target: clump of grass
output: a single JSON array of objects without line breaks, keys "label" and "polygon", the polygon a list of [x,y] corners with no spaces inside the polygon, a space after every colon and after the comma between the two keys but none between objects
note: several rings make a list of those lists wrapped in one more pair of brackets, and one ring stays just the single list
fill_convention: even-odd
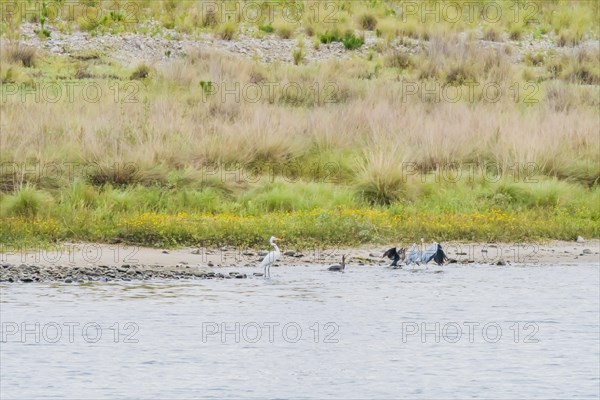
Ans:
[{"label": "clump of grass", "polygon": [[71,57],[78,60],[85,61],[96,60],[100,60],[103,54],[98,50],[83,50],[75,52],[74,52],[70,54]]},{"label": "clump of grass", "polygon": [[334,209],[337,207],[352,207],[356,204],[351,190],[344,187],[332,187],[331,185],[316,182],[312,182],[276,180],[275,182],[259,186],[249,191],[242,196],[240,200],[251,214],[256,214],[264,212],[309,210],[320,209]]},{"label": "clump of grass", "polygon": [[304,60],[305,56],[304,49],[301,47],[297,47],[297,48],[293,50],[293,55],[292,53],[294,64],[297,65],[301,64]]},{"label": "clump of grass", "polygon": [[368,31],[372,31],[376,29],[378,23],[377,19],[374,15],[370,14],[363,14],[358,18],[359,26],[363,29]]},{"label": "clump of grass", "polygon": [[360,163],[356,186],[359,197],[368,203],[374,205],[388,205],[400,200],[406,192],[407,180],[400,166],[402,163],[398,161],[396,152],[392,149],[371,149],[366,151],[363,158]]},{"label": "clump of grass", "polygon": [[132,80],[140,80],[144,79],[148,77],[151,71],[151,69],[147,64],[141,63],[143,64],[138,65],[135,69],[130,76],[131,81]]},{"label": "clump of grass", "polygon": [[207,10],[204,14],[202,18],[202,26],[205,27],[209,27],[213,28],[217,26],[219,23],[218,16],[217,12],[216,12],[212,10]]},{"label": "clump of grass", "polygon": [[539,52],[535,53],[529,52],[524,56],[524,60],[527,65],[532,66],[543,66],[546,60],[545,54],[543,52]]},{"label": "clump of grass", "polygon": [[402,70],[410,68],[413,66],[413,59],[412,55],[404,51],[398,50],[394,50],[386,54],[384,63],[386,67],[397,68]]},{"label": "clump of grass", "polygon": [[0,50],[3,54],[2,56],[7,58],[11,62],[20,64],[27,68],[31,68],[35,66],[35,64],[37,57],[37,51],[36,47],[24,45],[20,43],[12,43],[7,45],[3,45]]},{"label": "clump of grass", "polygon": [[275,27],[275,31],[278,36],[283,39],[289,39],[293,36],[294,31],[293,27],[288,24],[280,24]]},{"label": "clump of grass", "polygon": [[592,52],[582,49],[581,49],[574,56],[569,58],[569,64],[564,74],[565,79],[572,82],[590,85],[600,85],[600,51]]},{"label": "clump of grass", "polygon": [[327,31],[319,35],[319,38],[322,43],[326,44],[334,42],[342,42],[347,50],[354,50],[360,48],[364,43],[364,38],[360,36],[356,36],[352,31],[347,31],[344,35],[340,35],[339,31],[335,30],[331,31]]},{"label": "clump of grass", "polygon": [[40,214],[49,207],[52,202],[52,198],[48,193],[38,190],[31,186],[26,185],[13,194],[5,196],[0,203],[0,208],[2,216],[20,216],[30,218],[35,217]]},{"label": "clump of grass", "polygon": [[78,66],[74,76],[77,79],[84,79],[93,78],[94,76],[93,74],[89,72],[86,66],[82,65]]},{"label": "clump of grass", "polygon": [[217,34],[219,38],[229,41],[234,39],[236,36],[238,32],[238,25],[233,22],[229,21],[225,23],[220,25],[217,29]]},{"label": "clump of grass", "polygon": [[326,31],[326,32],[319,34],[319,38],[320,42],[324,44],[328,44],[333,42],[340,41],[340,36],[338,32],[336,31]]},{"label": "clump of grass", "polygon": [[260,31],[267,33],[273,33],[275,29],[274,28],[272,25],[273,24],[260,24],[258,27]]},{"label": "clump of grass", "polygon": [[33,87],[35,82],[33,78],[21,67],[12,65],[0,69],[0,83],[12,83],[23,84],[28,87]]},{"label": "clump of grass", "polygon": [[522,39],[524,31],[524,26],[521,24],[513,24],[509,27],[508,32],[509,38],[512,40],[517,41]]},{"label": "clump of grass", "polygon": [[347,50],[355,50],[361,47],[364,43],[364,38],[360,36],[356,36],[354,33],[348,32],[341,39],[341,41],[344,45]]},{"label": "clump of grass", "polygon": [[138,165],[131,163],[122,165],[114,164],[116,165],[93,163],[94,168],[88,169],[86,177],[89,183],[96,186],[110,185],[115,186],[124,186],[138,184],[141,180],[141,175]]},{"label": "clump of grass", "polygon": [[556,41],[558,46],[562,47],[571,46],[577,45],[581,40],[581,36],[576,33],[572,30],[568,29],[562,29],[558,34]]},{"label": "clump of grass", "polygon": [[483,39],[489,41],[498,42],[502,41],[502,31],[498,25],[499,24],[489,24],[491,25],[487,25],[484,29],[483,35]]}]

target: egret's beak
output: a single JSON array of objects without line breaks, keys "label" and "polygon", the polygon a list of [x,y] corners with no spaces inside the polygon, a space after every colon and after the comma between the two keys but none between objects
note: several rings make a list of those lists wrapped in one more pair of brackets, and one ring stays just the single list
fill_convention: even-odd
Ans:
[{"label": "egret's beak", "polygon": [[281,238],[277,238],[277,236],[274,240],[274,241],[278,241],[282,239]]}]

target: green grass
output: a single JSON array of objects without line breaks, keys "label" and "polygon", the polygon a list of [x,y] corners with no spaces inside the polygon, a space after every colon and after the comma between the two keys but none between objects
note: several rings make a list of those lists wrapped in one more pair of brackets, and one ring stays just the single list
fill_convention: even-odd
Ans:
[{"label": "green grass", "polygon": [[259,245],[272,234],[285,237],[288,246],[339,245],[355,245],[363,243],[414,241],[421,237],[443,240],[513,241],[556,239],[572,240],[578,236],[600,237],[600,188],[589,189],[576,184],[540,177],[536,183],[515,182],[507,177],[495,182],[482,180],[439,183],[432,174],[424,183],[419,180],[410,182],[411,193],[397,194],[394,202],[388,205],[374,205],[361,195],[362,183],[347,185],[299,181],[288,182],[280,178],[256,184],[246,189],[226,190],[215,184],[197,190],[190,187],[173,189],[140,185],[118,188],[109,185],[95,186],[82,181],[52,191],[40,190],[27,186],[11,195],[2,195],[0,200],[2,227],[0,241],[11,246],[50,243],[70,240],[111,242],[118,241],[147,246],[168,247],[187,245]]}]

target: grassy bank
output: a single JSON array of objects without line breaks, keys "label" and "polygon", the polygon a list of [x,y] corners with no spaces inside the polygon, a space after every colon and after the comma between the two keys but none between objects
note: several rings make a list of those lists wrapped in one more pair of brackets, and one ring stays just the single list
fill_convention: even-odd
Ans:
[{"label": "grassy bank", "polygon": [[[30,245],[68,240],[136,243],[153,246],[204,245],[260,245],[272,234],[285,237],[288,244],[301,246],[413,241],[417,239],[503,241],[600,237],[599,55],[597,47],[570,48],[588,38],[589,17],[598,14],[596,2],[539,2],[539,21],[518,26],[504,19],[493,25],[465,25],[403,21],[388,12],[388,2],[338,2],[341,25],[334,30],[307,20],[290,30],[279,20],[270,29],[262,22],[255,35],[279,38],[290,36],[295,42],[293,63],[263,63],[218,52],[190,49],[162,64],[120,63],[96,48],[57,56],[16,42],[7,29],[0,54],[0,89],[2,112],[0,123],[0,242],[12,245]],[[95,33],[141,31],[152,16],[181,32],[209,31],[220,35],[228,24],[187,20],[197,2],[137,2],[144,17],[135,24],[125,24],[116,17],[91,27],[78,17],[53,26],[58,32],[81,29]],[[337,40],[348,42],[346,58],[307,63],[302,59],[302,49]],[[519,41],[519,29],[535,38],[543,30],[565,40],[544,51],[528,52],[524,43],[506,43],[508,37]],[[349,28],[359,38],[368,30],[379,29],[375,48],[352,57],[363,43],[347,33]],[[408,51],[397,41],[420,40],[416,51]],[[242,20],[233,29],[233,36],[245,30]]]},{"label": "grassy bank", "polygon": [[587,237],[600,237],[600,229],[600,190],[582,188],[578,185],[543,178],[537,183],[513,183],[507,180],[491,183],[484,181],[456,184],[412,183],[411,188],[419,193],[413,201],[399,201],[387,206],[378,206],[365,202],[359,189],[323,183],[290,183],[279,181],[264,184],[250,191],[237,195],[212,188],[197,190],[169,190],[136,186],[119,189],[107,186],[97,189],[83,182],[54,193],[25,187],[13,195],[4,196],[1,241],[9,246],[32,245],[65,241],[124,242],[150,246],[169,247],[184,245],[233,245],[256,246],[263,245],[266,237],[276,234],[285,238],[286,246],[345,245],[373,242],[412,242],[421,237],[442,240],[502,241],[508,242],[547,239],[573,239],[580,235]]}]

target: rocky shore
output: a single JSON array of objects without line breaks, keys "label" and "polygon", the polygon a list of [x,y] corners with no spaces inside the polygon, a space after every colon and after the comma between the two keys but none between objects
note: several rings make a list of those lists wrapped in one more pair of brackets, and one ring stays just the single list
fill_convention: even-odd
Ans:
[{"label": "rocky shore", "polygon": [[[298,39],[283,39],[272,33],[258,37],[250,28],[231,40],[223,40],[211,33],[192,34],[184,34],[160,26],[156,21],[148,23],[147,29],[159,32],[151,35],[139,33],[105,34],[94,34],[80,31],[62,32],[51,26],[46,27],[51,33],[50,37],[42,39],[35,32],[38,26],[32,23],[24,23],[20,26],[22,43],[54,54],[80,57],[82,53],[105,55],[125,65],[131,65],[142,62],[161,65],[180,58],[191,51],[220,51],[225,53],[259,60],[265,63],[278,62],[293,63],[293,50],[298,47]],[[530,34],[517,41],[505,38],[501,41],[478,40],[479,46],[509,53],[514,62],[521,62],[526,54],[531,53],[554,51],[561,53],[575,52],[580,49],[597,50],[600,46],[599,40],[586,40],[573,47],[561,47],[556,44],[556,39],[549,34],[536,39]],[[364,45],[353,51],[346,50],[343,44],[337,42],[319,45],[316,49],[312,44],[312,39],[304,34],[304,60],[309,63],[330,59],[339,59],[357,56],[365,57],[379,48],[381,40],[372,32],[364,32]],[[429,42],[407,37],[402,37],[386,45],[387,50],[396,50],[410,54],[418,54],[429,46]],[[464,31],[460,36],[467,37]]]},{"label": "rocky shore", "polygon": [[[21,264],[17,265],[4,263],[1,267],[0,274],[0,282],[9,283],[55,282],[74,283],[102,282],[121,281],[137,281],[158,279],[167,280],[225,279],[245,279],[249,276],[245,273],[233,272],[224,273],[214,272],[207,272],[197,267],[185,266],[165,267],[141,265],[131,265],[125,264],[117,266],[104,265],[83,267],[55,266],[45,266]],[[263,276],[255,272],[254,276]]]}]

